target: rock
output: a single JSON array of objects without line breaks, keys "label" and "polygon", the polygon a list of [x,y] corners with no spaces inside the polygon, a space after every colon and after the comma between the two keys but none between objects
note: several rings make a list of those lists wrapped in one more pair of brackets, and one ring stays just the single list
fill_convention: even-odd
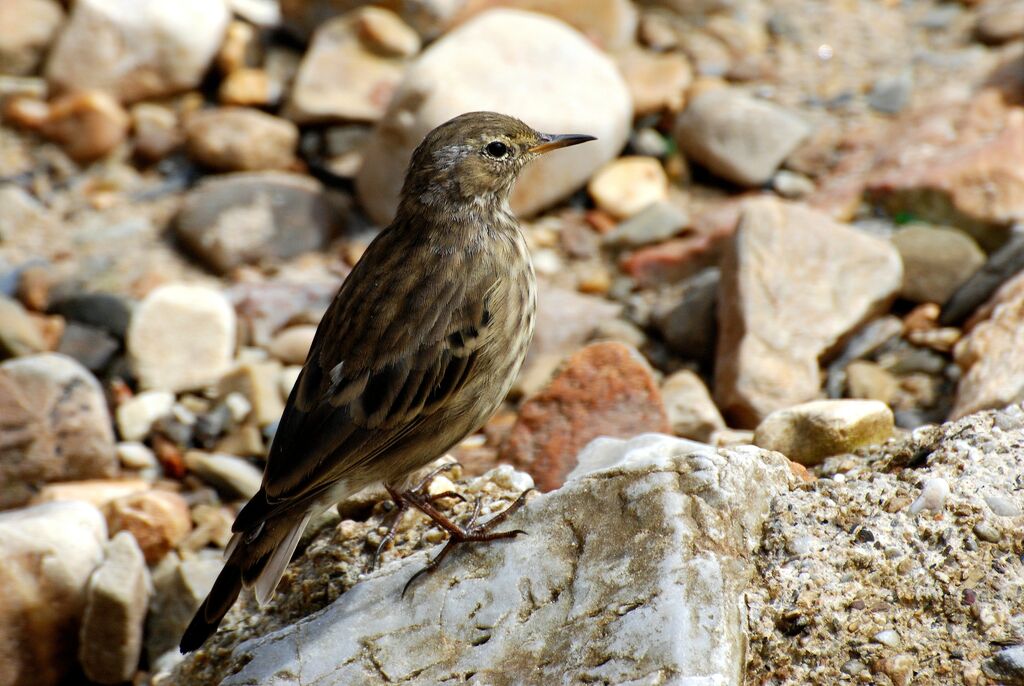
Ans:
[{"label": "rock", "polygon": [[218,92],[218,98],[221,104],[251,107],[264,106],[276,104],[279,94],[272,83],[271,77],[265,70],[256,68],[241,68],[229,73],[222,82]]},{"label": "rock", "polygon": [[217,382],[221,376],[229,370],[235,346],[236,318],[233,308],[220,292],[204,286],[181,284],[170,284],[154,290],[138,305],[127,335],[127,346],[133,366],[142,388],[175,391],[189,390]]},{"label": "rock", "polygon": [[812,195],[817,188],[813,180],[802,174],[784,169],[781,169],[774,174],[771,180],[772,188],[781,196],[788,199],[802,199]]},{"label": "rock", "polygon": [[[1019,446],[1024,437],[1024,413],[1015,406],[1006,412],[978,414],[955,423],[921,429],[860,456],[843,456],[840,474],[824,468],[831,477],[817,480],[812,487],[795,489],[773,501],[756,558],[757,573],[746,596],[750,636],[746,677],[749,683],[770,683],[783,663],[790,683],[885,683],[889,677],[865,673],[857,680],[842,674],[843,664],[856,659],[869,666],[897,656],[893,648],[869,640],[881,630],[893,631],[917,664],[904,684],[987,683],[979,668],[1000,648],[992,645],[992,632],[1006,631],[1013,636],[1019,607],[1014,598],[1018,588],[1019,548],[1024,532],[1004,525],[1000,542],[977,544],[973,531],[976,523],[993,520],[984,496],[1013,494],[1014,502],[1024,502],[1012,483],[1024,468]],[[943,512],[911,513],[908,507],[926,480],[941,479],[948,483]],[[978,679],[960,678],[977,672]]]},{"label": "rock", "polygon": [[981,665],[985,675],[993,679],[998,683],[1014,685],[1024,684],[1024,645],[1016,645],[999,650]]},{"label": "rock", "polygon": [[897,114],[903,110],[910,99],[913,86],[912,71],[906,70],[895,76],[882,77],[875,81],[871,91],[867,97],[868,103],[874,110],[886,114]]},{"label": "rock", "polygon": [[0,296],[0,358],[17,357],[42,352],[47,348],[40,328],[21,304],[16,300]]},{"label": "rock", "polygon": [[766,198],[747,201],[734,242],[723,263],[719,308],[719,330],[714,397],[723,412],[744,427],[756,426],[768,413],[815,398],[821,386],[818,358],[837,344],[842,337],[885,308],[903,281],[900,257],[890,243],[838,223],[803,205]]},{"label": "rock", "polygon": [[166,391],[144,391],[124,401],[117,407],[116,417],[119,434],[122,439],[128,441],[141,441],[147,437],[154,423],[158,420],[170,415],[176,399],[174,393]]},{"label": "rock", "polygon": [[640,116],[664,111],[677,112],[683,108],[685,101],[685,95],[693,79],[693,75],[689,62],[684,55],[677,52],[658,53],[634,48],[617,56],[617,63],[630,90],[634,105],[634,114]]},{"label": "rock", "polygon": [[31,505],[53,502],[84,501],[100,509],[110,501],[149,489],[151,485],[144,480],[136,478],[121,478],[119,479],[95,479],[47,484],[32,498]]},{"label": "rock", "polygon": [[663,337],[670,350],[684,358],[710,362],[714,356],[717,328],[716,313],[720,280],[720,269],[709,268],[688,279],[670,292],[673,297],[657,301],[651,311],[651,322]]},{"label": "rock", "polygon": [[995,2],[989,2],[982,5],[978,13],[975,28],[975,33],[979,40],[985,43],[997,45],[1024,37],[1024,4],[1018,0],[1002,0]]},{"label": "rock", "polygon": [[247,499],[253,497],[261,486],[263,475],[262,471],[244,459],[229,454],[212,454],[194,450],[185,453],[185,463],[189,470],[195,473],[205,481],[226,491],[232,496],[239,496]]},{"label": "rock", "polygon": [[366,7],[357,15],[357,27],[360,39],[367,47],[381,54],[397,57],[408,58],[415,56],[420,50],[422,45],[419,35],[395,13],[378,7]]},{"label": "rock", "polygon": [[144,622],[147,610],[151,584],[147,567],[141,551],[134,538],[125,531],[114,536],[105,548],[105,558],[92,574],[87,587],[85,605],[80,632],[78,655],[85,674],[91,681],[102,684],[119,684],[132,680],[138,669],[142,645]]},{"label": "rock", "polygon": [[992,254],[983,266],[964,282],[944,305],[938,323],[945,326],[961,323],[973,313],[1005,283],[1008,288],[1016,275],[1024,269],[1024,233],[1014,233],[1006,244]]},{"label": "rock", "polygon": [[712,400],[708,389],[698,375],[688,370],[681,370],[666,378],[661,386],[661,392],[671,428],[674,435],[707,443],[711,441],[712,434],[726,428],[723,418]]},{"label": "rock", "polygon": [[118,470],[111,422],[102,389],[94,377],[76,361],[59,354],[44,353],[19,358],[0,364],[0,417],[4,418],[0,430],[0,508],[14,507],[26,502],[38,488],[48,482],[115,476]]},{"label": "rock", "polygon": [[945,303],[961,285],[967,281],[985,262],[985,254],[969,236],[956,229],[923,225],[911,225],[897,231],[892,239],[903,260],[903,284],[900,291],[901,297],[917,302]]},{"label": "rock", "polygon": [[754,435],[754,444],[767,449],[776,451],[805,466],[813,466],[821,463],[826,457],[853,451],[864,446],[884,442],[892,435],[894,424],[893,413],[885,403],[873,400],[819,400],[772,412],[758,426]]},{"label": "rock", "polygon": [[185,128],[187,149],[191,157],[203,165],[222,171],[256,171],[288,168],[293,165],[298,141],[298,128],[291,122],[251,108],[239,107],[222,107],[202,111],[194,114],[187,119]]},{"label": "rock", "polygon": [[248,399],[252,407],[254,419],[261,427],[279,421],[285,408],[279,386],[281,364],[275,361],[264,362],[248,362],[240,364],[235,370],[223,378],[218,387],[218,394],[223,397],[231,393],[240,393]]},{"label": "rock", "polygon": [[670,428],[662,399],[649,366],[635,349],[622,343],[605,342],[592,344],[570,357],[548,386],[522,405],[518,418],[501,448],[501,458],[530,473],[543,492],[558,488],[575,465],[576,455],[585,445],[598,436],[630,437],[645,432],[667,432]]},{"label": "rock", "polygon": [[242,265],[293,257],[305,252],[323,249],[341,225],[341,219],[324,196],[322,186],[314,179],[301,175],[276,172],[216,176],[203,181],[187,195],[175,224],[177,235],[194,251],[220,273]]},{"label": "rock", "polygon": [[213,551],[203,551],[199,555],[183,560],[175,554],[168,555],[153,571],[153,596],[146,622],[146,655],[151,664],[167,651],[176,650],[181,636],[198,607],[209,592],[223,565],[222,555]]},{"label": "rock", "polygon": [[0,683],[12,686],[57,686],[73,675],[79,620],[85,603],[86,585],[93,571],[102,560],[107,534],[103,518],[95,507],[81,502],[47,504],[0,513],[0,587],[4,590],[0,610]]},{"label": "rock", "polygon": [[663,241],[683,231],[689,225],[689,215],[677,205],[667,201],[654,201],[619,224],[602,238],[602,242],[606,245],[621,248],[634,248]]},{"label": "rock", "polygon": [[50,54],[46,70],[48,80],[57,88],[70,90],[86,88],[104,90],[124,103],[172,94],[198,85],[219,47],[230,17],[227,7],[222,0],[183,0],[170,5],[160,0],[85,0],[74,4],[69,21]]},{"label": "rock", "polygon": [[120,343],[104,330],[72,322],[66,322],[56,352],[63,354],[74,359],[92,372],[97,373],[106,368],[120,348]]},{"label": "rock", "polygon": [[302,365],[305,361],[316,331],[317,327],[312,325],[299,325],[286,328],[276,334],[269,345],[268,350],[272,355],[285,364],[290,365]]},{"label": "rock", "polygon": [[[666,436],[642,436],[628,442],[607,438],[594,443],[581,455],[580,467],[563,489],[535,497],[506,525],[526,529],[531,535],[449,558],[437,573],[424,577],[409,589],[415,602],[394,603],[407,580],[426,560],[422,554],[385,566],[332,601],[281,604],[257,625],[238,624],[179,666],[163,683],[234,686],[244,683],[338,686],[398,682],[433,684],[469,679],[482,683],[515,683],[533,685],[591,680],[617,684],[651,683],[669,673],[673,683],[741,683],[745,644],[742,605],[764,512],[791,481],[782,457],[752,448],[723,451]],[[315,551],[352,546],[345,523],[324,529],[295,566],[295,587],[346,575],[348,564]],[[513,494],[523,485],[515,472],[498,470],[470,483],[469,492]],[[522,594],[497,591],[529,585]],[[671,631],[651,632],[651,626],[672,627]]]},{"label": "rock", "polygon": [[892,402],[899,390],[899,384],[896,378],[887,370],[874,362],[863,360],[856,360],[847,365],[845,371],[847,387],[849,397],[857,399],[877,400],[887,404]]},{"label": "rock", "polygon": [[[14,183],[0,183],[0,241],[18,241],[32,237],[50,234],[59,224],[57,218],[35,197]],[[14,295],[11,291],[5,295]]]},{"label": "rock", "polygon": [[119,295],[107,293],[76,293],[54,299],[49,306],[49,313],[59,315],[72,322],[76,322],[105,331],[121,341],[125,338],[132,313],[132,303]]},{"label": "rock", "polygon": [[[387,23],[401,26],[402,34],[409,30],[395,14],[381,8],[366,8],[327,21],[318,28],[296,76],[284,114],[291,119],[302,124],[328,120],[376,121],[382,117],[407,66],[407,58],[394,54],[394,46],[385,51],[380,49],[381,35],[375,37],[373,27],[380,28],[383,14],[389,15]],[[392,44],[404,39],[392,36]]]},{"label": "rock", "polygon": [[191,530],[192,523],[188,505],[182,496],[174,492],[159,490],[147,490],[126,495],[111,501],[103,507],[110,532],[128,531],[134,537],[143,553],[148,564],[155,564],[180,543]]},{"label": "rock", "polygon": [[64,21],[64,13],[59,3],[52,0],[6,0],[0,3],[0,74],[16,76],[27,76],[33,74]]},{"label": "rock", "polygon": [[145,159],[159,161],[184,144],[185,138],[184,132],[181,128],[177,113],[169,107],[152,103],[137,103],[130,108],[134,137],[135,151]]},{"label": "rock", "polygon": [[599,140],[534,161],[520,176],[510,201],[515,212],[526,216],[562,199],[580,187],[598,167],[617,156],[628,138],[632,116],[629,92],[614,64],[579,34],[555,19],[512,10],[493,10],[469,20],[433,44],[410,65],[386,113],[367,142],[357,182],[358,198],[372,220],[382,226],[390,221],[397,206],[399,192],[412,151],[432,128],[459,114],[472,110],[492,110],[518,117],[537,130],[550,133],[578,132],[596,136]]},{"label": "rock", "polygon": [[588,191],[598,208],[619,219],[632,217],[654,203],[666,200],[668,193],[668,179],[659,161],[655,158],[638,156],[628,156],[615,159],[598,170],[588,183]]},{"label": "rock", "polygon": [[706,91],[696,96],[677,120],[675,132],[677,141],[686,155],[726,180],[745,186],[758,186],[769,181],[781,163],[810,133],[810,127],[795,114],[775,104],[759,100],[736,90],[723,88]]},{"label": "rock", "polygon": [[638,12],[630,0],[591,0],[584,4],[571,0],[470,0],[460,18],[496,7],[503,7],[548,15],[557,18],[576,29],[603,50],[614,51],[633,46],[638,23]]},{"label": "rock", "polygon": [[69,156],[80,162],[89,162],[108,154],[125,140],[130,124],[130,117],[117,101],[108,94],[98,91],[79,91],[58,98],[51,104],[47,118],[42,127],[43,134],[63,147]]}]

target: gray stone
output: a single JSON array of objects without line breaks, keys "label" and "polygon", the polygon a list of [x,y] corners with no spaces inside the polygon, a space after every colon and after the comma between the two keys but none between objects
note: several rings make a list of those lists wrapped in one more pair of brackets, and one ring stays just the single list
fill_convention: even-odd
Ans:
[{"label": "gray stone", "polygon": [[904,267],[903,284],[900,291],[901,297],[917,302],[945,303],[985,262],[985,254],[971,237],[957,229],[914,224],[901,229],[895,233],[892,239],[901,256]]},{"label": "gray stone", "polygon": [[0,664],[0,683],[10,686],[57,686],[67,683],[74,672],[79,620],[85,604],[86,586],[91,574],[102,559],[107,530],[102,514],[93,506],[84,502],[57,502],[0,513]]},{"label": "gray stone", "polygon": [[323,249],[342,224],[342,219],[324,196],[322,187],[317,181],[302,175],[277,172],[222,175],[205,180],[187,195],[175,224],[176,233],[192,250],[217,271],[224,272],[242,265],[290,258],[302,253]]},{"label": "gray stone", "polygon": [[1024,269],[1024,232],[1015,231],[1008,242],[990,256],[984,265],[962,284],[944,305],[938,322],[944,326],[959,324],[995,293],[999,286]]},{"label": "gray stone", "polygon": [[998,651],[989,659],[982,664],[982,669],[985,675],[995,680],[1000,684],[1011,686],[1024,686],[1024,645],[1015,645]]},{"label": "gray stone", "polygon": [[185,454],[185,466],[205,481],[226,491],[232,495],[247,498],[253,497],[259,489],[262,482],[263,472],[245,459],[227,454],[214,454],[193,450]]},{"label": "gray stone", "polygon": [[603,237],[602,242],[606,245],[621,248],[633,248],[663,241],[679,233],[689,225],[690,219],[688,213],[673,203],[666,201],[658,201],[649,205],[644,209],[618,224],[614,229]]},{"label": "gray stone", "polygon": [[147,610],[151,583],[143,554],[133,536],[125,530],[115,535],[106,546],[104,559],[91,576],[86,592],[85,608],[80,631],[79,660],[88,679],[101,684],[120,684],[132,680],[138,669],[142,646],[144,622]]},{"label": "gray stone", "polygon": [[146,624],[145,648],[148,659],[152,662],[169,650],[176,650],[182,634],[202,601],[209,592],[223,565],[222,555],[207,549],[193,557],[183,560],[174,553],[168,554],[153,571],[153,596]]},{"label": "gray stone", "polygon": [[51,52],[46,69],[48,81],[59,89],[100,89],[126,102],[170,94],[197,86],[218,49],[231,16],[223,0],[180,0],[170,4],[159,0],[81,0],[74,3],[70,19]]},{"label": "gray stone", "polygon": [[896,114],[902,111],[909,102],[913,87],[913,80],[912,71],[906,70],[895,76],[883,77],[875,81],[871,91],[867,97],[868,103],[874,110],[887,114]]},{"label": "gray stone", "polygon": [[496,9],[472,18],[431,45],[409,66],[386,112],[371,136],[364,151],[364,163],[356,180],[359,199],[372,220],[383,227],[393,218],[406,168],[413,150],[431,129],[455,116],[471,110],[492,110],[515,116],[541,132],[576,132],[597,136],[597,141],[539,159],[524,170],[512,193],[511,206],[519,214],[528,215],[561,200],[582,186],[601,165],[616,157],[628,139],[633,110],[629,92],[614,63],[577,32],[556,19],[516,10]]},{"label": "gray stone", "polygon": [[782,162],[810,132],[809,126],[795,114],[773,103],[759,100],[734,89],[721,88],[704,92],[696,97],[678,118],[675,133],[677,141],[686,155],[727,180],[745,186],[757,186],[768,182]]},{"label": "gray stone", "polygon": [[119,342],[104,330],[74,322],[67,322],[56,351],[74,359],[93,372],[98,372],[106,367],[120,348]]},{"label": "gray stone", "polygon": [[47,348],[39,327],[20,303],[13,299],[0,296],[0,358],[23,356],[41,352]]},{"label": "gray stone", "polygon": [[687,280],[678,287],[670,287],[665,297],[659,297],[651,312],[651,322],[661,334],[669,348],[675,353],[687,359],[710,362],[714,355],[717,329],[716,312],[720,278],[719,268],[708,268]]},{"label": "gray stone", "polygon": [[0,448],[0,508],[17,506],[27,502],[38,488],[51,481],[63,481],[116,476],[118,471],[111,420],[102,389],[90,372],[73,359],[60,354],[45,353],[14,359],[0,365]]},{"label": "gray stone", "polygon": [[131,317],[133,304],[124,297],[109,293],[75,293],[54,299],[49,306],[49,312],[63,316],[67,320],[104,330],[116,338],[123,340],[126,334]]},{"label": "gray stone", "polygon": [[[321,611],[269,634],[236,625],[235,646],[222,662],[223,673],[202,678],[191,671],[210,659],[201,649],[163,683],[204,685],[224,675],[223,686],[258,683],[273,686],[378,684],[384,681],[427,684],[467,681],[495,683],[540,684],[590,681],[619,684],[661,683],[669,673],[674,683],[721,684],[741,682],[745,649],[743,591],[750,582],[750,557],[757,548],[764,512],[792,480],[786,462],[778,455],[751,448],[724,450],[652,433],[632,440],[598,439],[584,451],[570,481],[560,490],[533,498],[505,526],[525,528],[531,535],[450,556],[436,573],[420,578],[400,603],[402,587],[427,559],[422,553],[386,566],[358,583]],[[516,473],[498,469],[467,487],[493,492],[509,488]]]}]

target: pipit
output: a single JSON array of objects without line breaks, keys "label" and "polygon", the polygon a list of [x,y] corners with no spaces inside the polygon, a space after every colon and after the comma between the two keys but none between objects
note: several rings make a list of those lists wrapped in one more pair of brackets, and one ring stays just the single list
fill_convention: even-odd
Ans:
[{"label": "pipit", "polygon": [[487,111],[460,115],[431,131],[412,154],[395,220],[376,237],[344,282],[318,328],[305,363],[291,393],[272,444],[260,490],[236,516],[224,568],[181,639],[181,652],[196,650],[215,631],[243,587],[251,587],[260,606],[269,601],[311,516],[371,484],[383,482],[400,507],[416,506],[449,533],[449,543],[431,565],[458,543],[511,537],[517,532],[490,532],[508,513],[460,528],[438,511],[422,489],[408,486],[409,477],[480,427],[496,410],[515,379],[533,336],[537,286],[528,248],[507,199],[522,167],[542,153],[592,140],[592,136],[541,134],[515,118]]}]

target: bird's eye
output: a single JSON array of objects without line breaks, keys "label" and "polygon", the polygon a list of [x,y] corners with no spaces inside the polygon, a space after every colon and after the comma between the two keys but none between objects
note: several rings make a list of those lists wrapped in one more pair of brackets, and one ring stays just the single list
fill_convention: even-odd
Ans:
[{"label": "bird's eye", "polygon": [[493,141],[488,144],[485,149],[489,156],[499,159],[504,157],[508,154],[509,150],[508,146],[504,143],[500,141]]}]

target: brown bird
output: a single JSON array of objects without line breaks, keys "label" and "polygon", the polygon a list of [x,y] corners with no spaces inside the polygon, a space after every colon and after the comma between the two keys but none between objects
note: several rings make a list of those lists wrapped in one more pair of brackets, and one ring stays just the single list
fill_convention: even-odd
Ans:
[{"label": "brown bird", "polygon": [[460,115],[432,130],[412,154],[395,220],[377,236],[344,282],[318,328],[304,366],[288,400],[269,454],[261,488],[236,517],[224,567],[179,644],[182,652],[194,651],[215,631],[243,587],[252,587],[261,606],[270,600],[310,517],[369,485],[382,481],[401,509],[413,504],[449,532],[449,543],[428,567],[432,566],[457,543],[510,537],[519,532],[489,533],[510,511],[503,512],[486,523],[460,528],[435,509],[429,496],[407,483],[409,476],[446,452],[491,417],[513,383],[533,336],[537,286],[528,247],[507,201],[514,181],[524,165],[542,153],[594,139],[590,135],[542,135],[515,118],[487,111]]}]

